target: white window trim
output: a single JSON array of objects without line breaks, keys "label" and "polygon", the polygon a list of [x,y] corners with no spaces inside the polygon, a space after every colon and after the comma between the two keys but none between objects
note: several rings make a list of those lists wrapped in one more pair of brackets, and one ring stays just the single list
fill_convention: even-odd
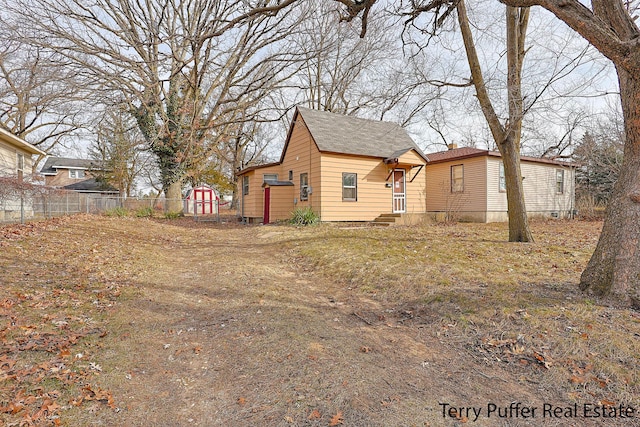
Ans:
[{"label": "white window trim", "polygon": [[[300,201],[307,201],[308,199],[309,178],[308,173],[301,173],[300,176]],[[306,184],[303,185],[302,180],[303,176],[306,176]]]},{"label": "white window trim", "polygon": [[248,195],[249,193],[249,176],[245,175],[243,176],[242,187],[242,194],[244,195]]},{"label": "white window trim", "polygon": [[[346,172],[342,172],[342,199],[343,201],[354,202],[358,200],[357,181],[357,173]],[[346,175],[353,175],[355,179],[354,181],[354,185],[353,186],[349,186],[345,185],[344,180]],[[355,198],[346,198],[344,195],[344,189],[355,189],[354,193]]]},{"label": "white window trim", "polygon": [[[555,178],[555,184],[556,194],[560,195],[565,193],[565,170],[563,169],[556,169]],[[560,184],[560,189],[559,187]]]},{"label": "white window trim", "polygon": [[263,174],[263,182],[266,182],[267,180],[267,176],[275,176],[275,179],[268,179],[271,181],[278,181],[278,174],[276,173],[265,173],[267,174]]},{"label": "white window trim", "polygon": [[16,153],[16,171],[19,172],[24,172],[25,162],[25,157],[23,153]]},{"label": "white window trim", "polygon": [[82,169],[69,169],[69,178],[74,179],[81,179],[85,177],[85,171]]}]

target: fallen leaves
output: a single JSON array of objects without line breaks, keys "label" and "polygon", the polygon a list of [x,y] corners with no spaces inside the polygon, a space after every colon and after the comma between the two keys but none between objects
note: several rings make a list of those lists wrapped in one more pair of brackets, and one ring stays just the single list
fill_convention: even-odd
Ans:
[{"label": "fallen leaves", "polygon": [[343,415],[342,411],[337,411],[337,413],[331,418],[329,422],[329,426],[334,427],[343,424],[344,418],[343,420]]},{"label": "fallen leaves", "polygon": [[[63,218],[54,220],[0,228],[0,269],[3,273],[3,294],[0,298],[0,317],[7,320],[0,327],[0,376],[4,399],[0,401],[0,424],[17,425],[60,425],[60,413],[89,400],[114,410],[115,404],[110,392],[94,385],[88,385],[92,379],[100,374],[103,368],[94,358],[99,352],[93,351],[102,345],[98,340],[107,334],[99,318],[98,311],[113,305],[122,292],[124,281],[120,281],[117,271],[111,272],[100,262],[86,263],[82,241],[71,241],[68,233],[58,233],[54,238],[26,239],[31,236],[44,234],[62,224],[73,221],[77,225],[81,224],[82,218]],[[19,239],[25,243],[16,244]]]},{"label": "fallen leaves", "polygon": [[309,415],[307,418],[309,419],[307,420],[318,420],[322,418],[322,416],[318,409],[314,409]]},{"label": "fallen leaves", "polygon": [[497,359],[501,361],[505,360],[508,361],[512,360],[517,362],[522,365],[527,365],[531,364],[540,366],[546,369],[550,369],[552,362],[551,357],[543,351],[537,351],[524,345],[520,339],[506,339],[484,338],[478,348],[482,352],[494,354]]},{"label": "fallen leaves", "polygon": [[54,218],[46,220],[29,222],[24,224],[7,224],[0,227],[0,247],[9,245],[11,241],[15,241],[23,239],[30,236],[39,235],[43,232],[54,228],[73,220],[77,220],[84,216],[80,215],[75,216],[71,216]]},{"label": "fallen leaves", "polygon": [[90,386],[86,386],[82,388],[82,395],[75,400],[75,406],[79,406],[84,401],[97,401],[105,404],[112,409],[116,409],[113,397],[111,392],[102,389],[98,387],[94,388]]}]

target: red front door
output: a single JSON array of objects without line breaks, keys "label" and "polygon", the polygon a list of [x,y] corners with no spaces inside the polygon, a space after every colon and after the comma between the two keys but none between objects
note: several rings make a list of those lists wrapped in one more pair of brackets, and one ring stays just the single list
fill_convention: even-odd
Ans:
[{"label": "red front door", "polygon": [[269,224],[270,220],[270,187],[266,187],[264,190],[264,205],[263,220],[263,224]]}]

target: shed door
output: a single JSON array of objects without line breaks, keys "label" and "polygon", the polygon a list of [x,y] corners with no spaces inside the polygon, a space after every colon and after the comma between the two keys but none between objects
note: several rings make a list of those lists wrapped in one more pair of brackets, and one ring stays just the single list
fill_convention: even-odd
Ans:
[{"label": "shed door", "polygon": [[204,189],[195,189],[194,192],[194,212],[202,214],[213,214],[213,209],[212,190]]},{"label": "shed door", "polygon": [[264,190],[264,202],[263,223],[265,224],[269,224],[270,220],[270,187],[265,187]]},{"label": "shed door", "polygon": [[405,173],[405,169],[396,169],[393,173],[393,213],[402,213],[406,212],[406,192]]}]

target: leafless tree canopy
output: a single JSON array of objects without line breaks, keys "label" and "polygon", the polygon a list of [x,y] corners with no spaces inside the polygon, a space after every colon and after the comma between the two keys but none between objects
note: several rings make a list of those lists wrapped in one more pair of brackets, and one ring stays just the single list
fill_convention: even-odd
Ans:
[{"label": "leafless tree canopy", "polygon": [[30,141],[34,145],[46,152],[51,151],[64,139],[82,127],[86,120],[81,107],[83,95],[87,93],[87,88],[76,73],[58,61],[59,57],[55,53],[27,44],[5,27],[0,32],[0,125],[12,133]]},{"label": "leafless tree canopy", "polygon": [[[283,49],[283,40],[300,18],[295,9],[283,10],[277,17],[269,13],[246,14],[254,9],[246,2],[208,0],[185,2],[166,1],[132,2],[124,0],[101,0],[94,2],[79,0],[41,0],[37,2],[16,1],[6,5],[15,16],[22,16],[15,23],[14,30],[33,45],[64,58],[67,67],[99,85],[98,95],[102,103],[115,105],[124,104],[135,118],[151,149],[157,157],[165,192],[172,191],[172,198],[179,198],[181,183],[192,162],[202,161],[220,138],[225,138],[239,120],[261,120],[268,110],[259,101],[285,79],[296,54]],[[240,27],[234,26],[241,17],[244,24]]]}]

